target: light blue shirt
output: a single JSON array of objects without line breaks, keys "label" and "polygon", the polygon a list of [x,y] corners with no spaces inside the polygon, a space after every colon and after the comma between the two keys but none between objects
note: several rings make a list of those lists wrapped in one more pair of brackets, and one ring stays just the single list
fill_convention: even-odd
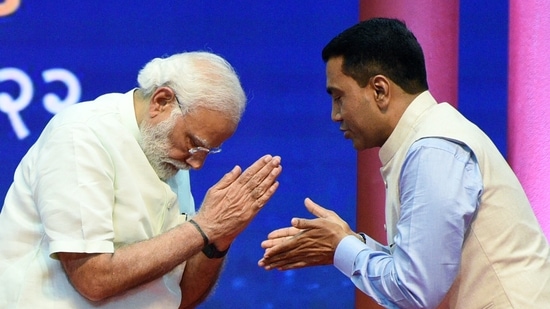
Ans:
[{"label": "light blue shirt", "polygon": [[194,198],[191,192],[190,185],[190,176],[188,170],[180,170],[171,178],[167,182],[171,188],[173,192],[177,194],[180,213],[184,214],[188,216],[188,218],[194,216],[196,211],[195,207]]},{"label": "light blue shirt", "polygon": [[460,265],[462,244],[480,201],[480,197],[483,189],[482,178],[479,166],[473,153],[467,146],[440,138],[424,138],[414,143],[409,150],[403,165],[399,186],[401,205],[396,237],[390,246],[383,246],[367,236],[367,244],[362,243],[356,236],[347,236],[339,244],[335,252],[334,265],[354,282],[359,289],[387,308],[434,308],[440,303],[456,278]]}]

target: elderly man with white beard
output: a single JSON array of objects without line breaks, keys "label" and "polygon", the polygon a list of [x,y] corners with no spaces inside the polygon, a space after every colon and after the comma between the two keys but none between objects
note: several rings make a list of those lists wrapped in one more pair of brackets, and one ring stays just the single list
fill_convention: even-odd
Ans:
[{"label": "elderly man with white beard", "polygon": [[246,227],[275,192],[278,186],[277,178],[281,172],[280,156],[264,155],[244,171],[237,165],[223,176],[220,181],[209,189],[198,212],[194,213],[195,205],[190,191],[188,169],[200,169],[208,154],[218,153],[223,142],[234,134],[245,107],[246,98],[238,77],[231,65],[221,57],[207,52],[188,52],[168,57],[153,59],[138,74],[139,87],[128,92],[106,94],[92,101],[71,106],[52,118],[37,141],[18,165],[0,216],[0,308],[181,308],[194,307],[206,298],[217,281],[226,254],[232,242]]}]

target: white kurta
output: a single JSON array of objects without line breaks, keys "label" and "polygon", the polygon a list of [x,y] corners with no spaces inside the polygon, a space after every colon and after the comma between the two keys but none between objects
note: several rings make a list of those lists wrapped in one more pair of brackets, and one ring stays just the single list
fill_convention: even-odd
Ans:
[{"label": "white kurta", "polygon": [[56,257],[56,252],[111,253],[118,247],[152,238],[184,221],[186,216],[181,216],[178,201],[182,202],[181,208],[189,212],[195,211],[189,183],[188,171],[182,171],[169,185],[159,179],[139,146],[140,135],[133,106],[133,90],[123,94],[110,94],[102,96],[92,102],[81,103],[67,108],[52,119],[36,142],[24,157],[15,172],[14,181],[7,194],[0,218],[0,308],[87,308],[99,306],[103,308],[177,308],[181,298],[179,285],[185,264],[181,265],[161,278],[100,303],[89,302],[73,288]]}]

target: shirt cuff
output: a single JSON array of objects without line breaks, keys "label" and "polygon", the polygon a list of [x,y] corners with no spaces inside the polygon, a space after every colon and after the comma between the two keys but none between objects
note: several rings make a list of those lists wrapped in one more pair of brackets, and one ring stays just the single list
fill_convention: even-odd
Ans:
[{"label": "shirt cuff", "polygon": [[381,251],[390,254],[390,247],[386,246],[383,245],[373,239],[367,235],[366,234],[365,244],[371,249],[375,251]]},{"label": "shirt cuff", "polygon": [[334,259],[334,266],[349,278],[353,275],[356,257],[362,251],[370,248],[353,235],[348,235],[341,240],[336,249]]}]

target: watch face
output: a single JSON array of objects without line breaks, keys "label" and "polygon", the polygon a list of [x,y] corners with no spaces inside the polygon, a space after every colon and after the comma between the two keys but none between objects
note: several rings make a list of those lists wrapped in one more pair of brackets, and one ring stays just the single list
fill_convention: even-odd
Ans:
[{"label": "watch face", "polygon": [[202,251],[205,255],[207,257],[211,259],[224,257],[227,253],[229,249],[229,248],[223,251],[219,251],[215,246],[214,244],[209,244],[202,249]]}]

